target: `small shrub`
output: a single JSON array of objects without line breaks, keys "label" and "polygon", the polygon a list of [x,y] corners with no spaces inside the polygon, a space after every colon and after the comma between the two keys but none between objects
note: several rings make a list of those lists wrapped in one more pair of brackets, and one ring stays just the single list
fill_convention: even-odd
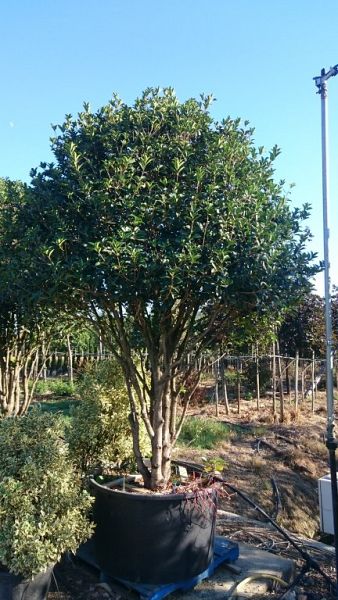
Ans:
[{"label": "small shrub", "polygon": [[218,422],[205,419],[190,417],[185,420],[179,438],[178,442],[183,445],[201,449],[214,449],[219,443],[228,439],[232,429],[227,425]]},{"label": "small shrub", "polygon": [[13,417],[0,420],[0,562],[12,572],[29,578],[45,570],[52,564],[58,562],[65,551],[76,551],[77,547],[90,536],[92,529],[86,515],[93,501],[86,492],[81,490],[80,482],[69,457],[67,446],[63,440],[63,425],[58,416],[42,413],[36,409],[30,411],[27,415],[17,418]]},{"label": "small shrub", "polygon": [[40,395],[53,394],[57,396],[73,396],[76,391],[76,386],[68,381],[61,379],[47,379],[47,381],[41,380],[37,382],[35,390],[35,394]]},{"label": "small shrub", "polygon": [[38,380],[35,387],[35,395],[44,395],[48,393],[49,393],[49,386],[47,381],[42,380]]},{"label": "small shrub", "polygon": [[55,380],[52,384],[50,388],[51,392],[56,395],[59,396],[72,396],[75,394],[76,390],[76,386],[68,381],[60,379],[61,380]]},{"label": "small shrub", "polygon": [[[114,465],[133,460],[133,448],[131,432],[129,422],[130,407],[126,388],[120,367],[113,361],[104,361],[100,363],[94,363],[86,366],[79,382],[78,387],[80,401],[71,413],[72,417],[70,426],[66,434],[70,449],[75,463],[84,475],[92,474],[96,468],[102,468],[107,465]],[[142,450],[145,455],[150,451],[145,431],[141,437]]]}]

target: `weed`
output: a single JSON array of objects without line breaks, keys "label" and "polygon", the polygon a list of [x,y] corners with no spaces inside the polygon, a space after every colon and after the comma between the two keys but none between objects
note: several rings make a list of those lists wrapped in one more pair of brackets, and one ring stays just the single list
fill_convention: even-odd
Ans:
[{"label": "weed", "polygon": [[225,460],[220,457],[216,457],[207,459],[203,457],[204,470],[206,473],[217,472],[221,472],[225,469],[226,465],[226,464]]},{"label": "weed", "polygon": [[191,417],[186,419],[179,438],[179,441],[182,445],[200,449],[213,449],[221,442],[229,439],[232,430],[229,425],[205,419]]}]

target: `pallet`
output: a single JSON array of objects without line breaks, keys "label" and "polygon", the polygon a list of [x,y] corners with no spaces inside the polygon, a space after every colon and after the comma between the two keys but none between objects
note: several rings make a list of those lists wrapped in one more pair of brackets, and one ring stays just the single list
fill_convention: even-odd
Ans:
[{"label": "pallet", "polygon": [[[141,600],[160,600],[175,591],[184,591],[194,587],[203,580],[212,576],[216,568],[223,563],[237,560],[239,553],[238,544],[219,536],[215,537],[214,556],[208,568],[198,575],[188,580],[167,584],[157,584],[153,585],[136,583],[117,578],[113,578],[101,572],[100,579],[102,583],[112,584],[116,583],[121,584],[124,588],[135,591],[139,594]],[[92,544],[85,543],[79,550],[77,554],[78,557],[88,563],[93,567],[99,569],[94,556]]]}]

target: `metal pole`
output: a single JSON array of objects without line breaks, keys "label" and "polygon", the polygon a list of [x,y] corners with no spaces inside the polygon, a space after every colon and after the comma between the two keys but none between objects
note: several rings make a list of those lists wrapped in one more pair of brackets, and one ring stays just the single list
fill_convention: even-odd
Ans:
[{"label": "metal pole", "polygon": [[336,586],[336,597],[338,600],[338,500],[336,459],[335,455],[337,446],[334,429],[335,425],[334,403],[333,392],[333,365],[332,342],[332,324],[330,278],[329,235],[329,197],[328,140],[327,92],[327,81],[330,77],[338,74],[338,64],[334,67],[329,69],[327,73],[322,69],[320,77],[315,78],[315,82],[318,88],[321,98],[321,117],[322,139],[322,182],[323,204],[323,227],[324,249],[324,272],[325,294],[325,315],[326,337],[326,384],[327,406],[327,440],[326,444],[329,452],[329,456],[331,479],[331,488],[334,531],[335,546]]},{"label": "metal pole", "polygon": [[[322,182],[323,204],[323,229],[324,251],[324,278],[325,300],[326,349],[326,382],[327,404],[327,433],[328,439],[334,439],[334,426],[335,422],[333,396],[333,365],[332,342],[332,325],[331,302],[330,268],[329,245],[329,239],[330,235],[329,226],[329,190],[328,141],[328,122],[327,99],[327,83],[325,79],[322,83],[320,91],[321,97],[322,148]],[[326,73],[322,70],[322,76]]]}]

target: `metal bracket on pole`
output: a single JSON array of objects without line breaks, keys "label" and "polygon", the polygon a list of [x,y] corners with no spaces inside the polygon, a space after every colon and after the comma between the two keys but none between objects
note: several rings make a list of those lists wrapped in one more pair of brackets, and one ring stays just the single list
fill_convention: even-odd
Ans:
[{"label": "metal bracket on pole", "polygon": [[318,89],[317,93],[322,94],[323,90],[323,87],[327,80],[333,76],[336,76],[338,73],[338,64],[333,67],[330,67],[330,68],[326,73],[324,69],[321,70],[321,75],[313,78]]}]

